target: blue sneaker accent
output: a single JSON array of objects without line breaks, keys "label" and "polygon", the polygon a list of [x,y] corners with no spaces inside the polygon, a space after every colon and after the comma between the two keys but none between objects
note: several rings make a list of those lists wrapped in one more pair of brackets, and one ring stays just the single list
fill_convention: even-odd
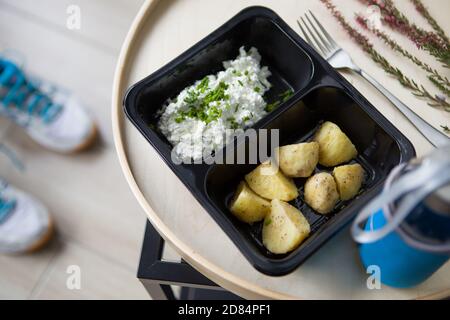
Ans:
[{"label": "blue sneaker accent", "polygon": [[2,197],[2,193],[4,189],[5,189],[7,185],[5,181],[0,181],[0,224],[7,219],[14,208],[16,204],[16,200],[5,199],[7,198]]},{"label": "blue sneaker accent", "polygon": [[[26,126],[33,117],[38,117],[45,123],[51,122],[59,113],[62,109],[61,105],[53,103],[52,99],[39,89],[38,85],[26,78],[22,70],[13,63],[7,60],[0,58],[0,114],[4,114],[15,121],[20,125]],[[28,120],[24,123],[20,121],[17,115],[19,113],[28,115]]]},{"label": "blue sneaker accent", "polygon": [[11,213],[15,206],[15,201],[9,201],[5,200],[0,197],[0,224],[7,219],[10,213]]}]

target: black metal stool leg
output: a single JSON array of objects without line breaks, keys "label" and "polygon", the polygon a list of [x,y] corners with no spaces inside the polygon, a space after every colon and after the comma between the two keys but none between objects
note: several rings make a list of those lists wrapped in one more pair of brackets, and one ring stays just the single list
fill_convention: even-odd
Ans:
[{"label": "black metal stool leg", "polygon": [[141,282],[148,293],[154,300],[176,300],[176,298],[171,287],[168,285],[162,285],[156,282],[146,279],[140,279]]},{"label": "black metal stool leg", "polygon": [[170,285],[176,285],[182,287],[180,299],[184,300],[201,299],[216,299],[237,300],[242,298],[226,291],[216,284],[204,276],[184,261],[178,262],[169,262],[161,260],[164,247],[164,241],[148,220],[147,223],[144,240],[141,253],[141,257],[137,276],[147,291],[153,299],[165,299],[172,300],[176,299],[175,295]]}]

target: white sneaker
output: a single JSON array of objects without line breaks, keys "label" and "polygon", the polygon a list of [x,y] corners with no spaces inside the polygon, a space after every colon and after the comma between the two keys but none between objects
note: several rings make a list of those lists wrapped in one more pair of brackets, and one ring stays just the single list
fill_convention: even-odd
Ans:
[{"label": "white sneaker", "polygon": [[0,57],[0,116],[5,116],[24,128],[34,140],[45,147],[58,152],[68,153],[78,151],[87,147],[93,142],[96,135],[96,125],[82,106],[73,95],[48,83],[28,77],[13,63]]},{"label": "white sneaker", "polygon": [[17,190],[0,179],[0,253],[12,254],[16,253],[31,252],[39,249],[49,241],[53,233],[53,224],[47,209],[38,201],[29,195]]}]

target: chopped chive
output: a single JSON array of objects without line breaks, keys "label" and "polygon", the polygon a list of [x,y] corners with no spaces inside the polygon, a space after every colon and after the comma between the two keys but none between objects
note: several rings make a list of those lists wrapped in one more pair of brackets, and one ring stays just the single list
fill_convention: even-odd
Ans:
[{"label": "chopped chive", "polygon": [[242,76],[242,73],[234,69],[232,73],[237,76],[239,77]]},{"label": "chopped chive", "polygon": [[209,79],[206,75],[206,78],[205,76],[197,86],[196,89],[203,93],[208,89]]},{"label": "chopped chive", "polygon": [[226,120],[230,122],[232,130],[233,129],[237,129],[239,126],[237,122],[236,122],[234,117],[230,117]]},{"label": "chopped chive", "polygon": [[293,90],[289,89],[288,90],[280,94],[279,96],[282,100],[282,102],[286,102],[293,94],[294,93]]},{"label": "chopped chive", "polygon": [[185,117],[182,115],[180,115],[176,117],[175,120],[176,123],[180,123],[185,120]]},{"label": "chopped chive", "polygon": [[266,112],[270,112],[274,110],[278,107],[280,103],[279,101],[275,101],[275,102],[266,105],[265,110]]},{"label": "chopped chive", "polygon": [[278,95],[279,96],[281,100],[278,100],[270,104],[267,104],[265,108],[266,113],[267,112],[270,112],[277,108],[281,103],[285,102],[292,96],[294,92],[290,89]]},{"label": "chopped chive", "polygon": [[184,101],[189,104],[194,104],[198,99],[199,93],[192,90],[188,92],[188,95],[189,96],[185,97]]}]

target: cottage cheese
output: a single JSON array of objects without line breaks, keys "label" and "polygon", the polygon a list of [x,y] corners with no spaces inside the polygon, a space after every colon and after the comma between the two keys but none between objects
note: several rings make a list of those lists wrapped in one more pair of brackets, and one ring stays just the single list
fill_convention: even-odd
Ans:
[{"label": "cottage cheese", "polygon": [[221,149],[231,139],[233,130],[245,128],[251,126],[268,113],[265,109],[267,105],[262,96],[271,88],[268,78],[271,74],[267,67],[260,67],[261,57],[256,48],[252,48],[247,52],[242,46],[239,51],[239,55],[235,60],[222,62],[225,70],[214,75],[210,75],[186,88],[174,99],[170,99],[161,109],[158,127],[173,146],[175,154],[183,160],[198,160],[205,156],[210,155],[212,151]]}]

